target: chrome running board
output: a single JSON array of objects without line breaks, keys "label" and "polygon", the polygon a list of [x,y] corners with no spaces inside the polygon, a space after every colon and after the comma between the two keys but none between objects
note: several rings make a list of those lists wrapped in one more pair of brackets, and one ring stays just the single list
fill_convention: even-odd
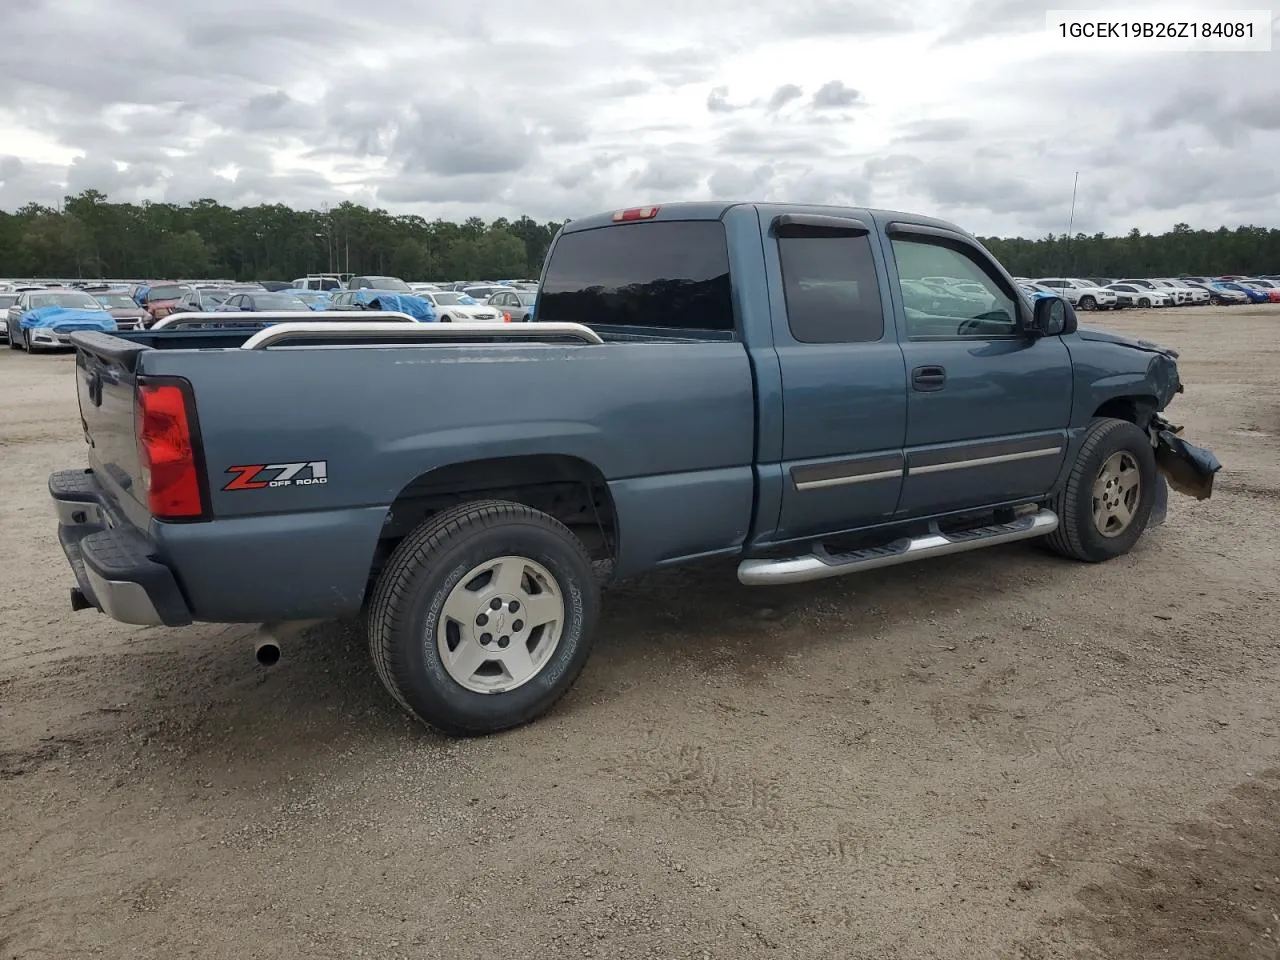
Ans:
[{"label": "chrome running board", "polygon": [[750,559],[742,561],[737,569],[740,583],[753,586],[778,585],[811,581],[885,567],[1047,535],[1057,529],[1060,520],[1052,510],[1042,509],[1035,513],[1007,522],[942,533],[935,524],[930,532],[920,537],[904,537],[884,545],[832,555],[822,544],[815,544],[811,553],[797,557],[774,559]]}]

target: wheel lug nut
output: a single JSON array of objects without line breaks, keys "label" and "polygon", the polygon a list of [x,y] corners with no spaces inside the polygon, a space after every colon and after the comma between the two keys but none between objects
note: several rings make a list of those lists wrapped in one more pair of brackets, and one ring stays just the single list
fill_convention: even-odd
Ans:
[{"label": "wheel lug nut", "polygon": [[489,605],[491,610],[499,610],[502,606],[502,602],[499,598],[494,598]]},{"label": "wheel lug nut", "polygon": [[485,626],[488,621],[488,616],[484,613],[480,613],[477,618],[476,622],[478,626]]},{"label": "wheel lug nut", "polygon": [[520,605],[518,601],[513,600],[509,603],[508,608],[511,613],[515,613],[519,611]]},{"label": "wheel lug nut", "polygon": [[480,643],[483,645],[488,645],[493,639],[491,633],[483,633],[480,638]]},{"label": "wheel lug nut", "polygon": [[523,630],[524,625],[522,620],[515,620],[512,625],[513,632],[519,632]]},{"label": "wheel lug nut", "polygon": [[510,637],[503,635],[498,640],[498,646],[501,648],[505,648],[509,645],[510,641]]}]

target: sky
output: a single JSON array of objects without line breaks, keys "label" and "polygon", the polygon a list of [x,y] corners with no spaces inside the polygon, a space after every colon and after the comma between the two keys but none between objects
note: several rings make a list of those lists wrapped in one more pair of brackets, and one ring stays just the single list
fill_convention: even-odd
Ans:
[{"label": "sky", "polygon": [[[186,202],[206,196],[234,206],[270,202],[317,210],[347,200],[434,219],[519,217],[558,221],[609,209],[691,199],[763,200],[857,204],[942,216],[982,236],[1061,234],[1071,220],[1073,181],[1080,174],[1073,229],[1087,233],[1247,224],[1280,226],[1280,41],[1272,52],[1167,52],[1078,49],[1046,38],[1045,4],[1028,0],[608,0],[307,0],[0,0],[0,210],[96,188],[114,200]],[[1179,6],[1205,14],[1235,6],[1201,0]],[[1124,9],[1169,7],[1133,0]]]}]

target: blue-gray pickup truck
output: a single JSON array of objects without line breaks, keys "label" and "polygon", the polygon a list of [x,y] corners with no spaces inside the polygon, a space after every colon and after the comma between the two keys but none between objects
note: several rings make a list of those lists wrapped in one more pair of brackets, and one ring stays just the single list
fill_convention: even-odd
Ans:
[{"label": "blue-gray pickup truck", "polygon": [[327,315],[250,330],[199,328],[76,334],[78,394],[89,467],[51,475],[61,543],[77,578],[71,603],[134,624],[180,625],[195,621],[288,623],[362,614],[375,666],[390,693],[413,715],[454,735],[488,734],[545,713],[575,680],[593,643],[603,582],[677,564],[734,557],[745,585],[790,584],[1030,538],[1071,559],[1098,563],[1129,552],[1146,528],[1163,520],[1168,486],[1204,499],[1220,465],[1159,415],[1182,388],[1173,350],[1080,326],[1067,301],[1050,296],[1033,303],[970,234],[937,219],[877,210],[759,203],[688,203],[627,209],[571,221],[556,236],[543,269],[535,322],[507,325],[326,322]]}]

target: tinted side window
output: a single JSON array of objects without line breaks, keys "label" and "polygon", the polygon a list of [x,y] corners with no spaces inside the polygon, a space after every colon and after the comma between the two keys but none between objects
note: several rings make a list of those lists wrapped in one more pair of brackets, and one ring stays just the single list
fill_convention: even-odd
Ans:
[{"label": "tinted side window", "polygon": [[790,330],[796,340],[806,343],[840,343],[877,341],[884,335],[884,322],[879,286],[875,272],[869,236],[841,236],[837,237],[785,237],[777,240]]},{"label": "tinted side window", "polygon": [[718,221],[658,221],[615,225],[562,235],[554,246],[537,306],[538,322],[572,322],[590,325],[635,326],[679,330],[732,331],[734,327],[727,248],[723,225]]},{"label": "tinted side window", "polygon": [[[909,337],[975,337],[1010,336],[1016,333],[1017,308],[1014,300],[970,253],[944,243],[912,240],[894,239],[892,245],[900,280]],[[957,285],[974,283],[982,288],[982,293],[971,292]],[[932,278],[930,283],[920,282],[926,277]]]}]

